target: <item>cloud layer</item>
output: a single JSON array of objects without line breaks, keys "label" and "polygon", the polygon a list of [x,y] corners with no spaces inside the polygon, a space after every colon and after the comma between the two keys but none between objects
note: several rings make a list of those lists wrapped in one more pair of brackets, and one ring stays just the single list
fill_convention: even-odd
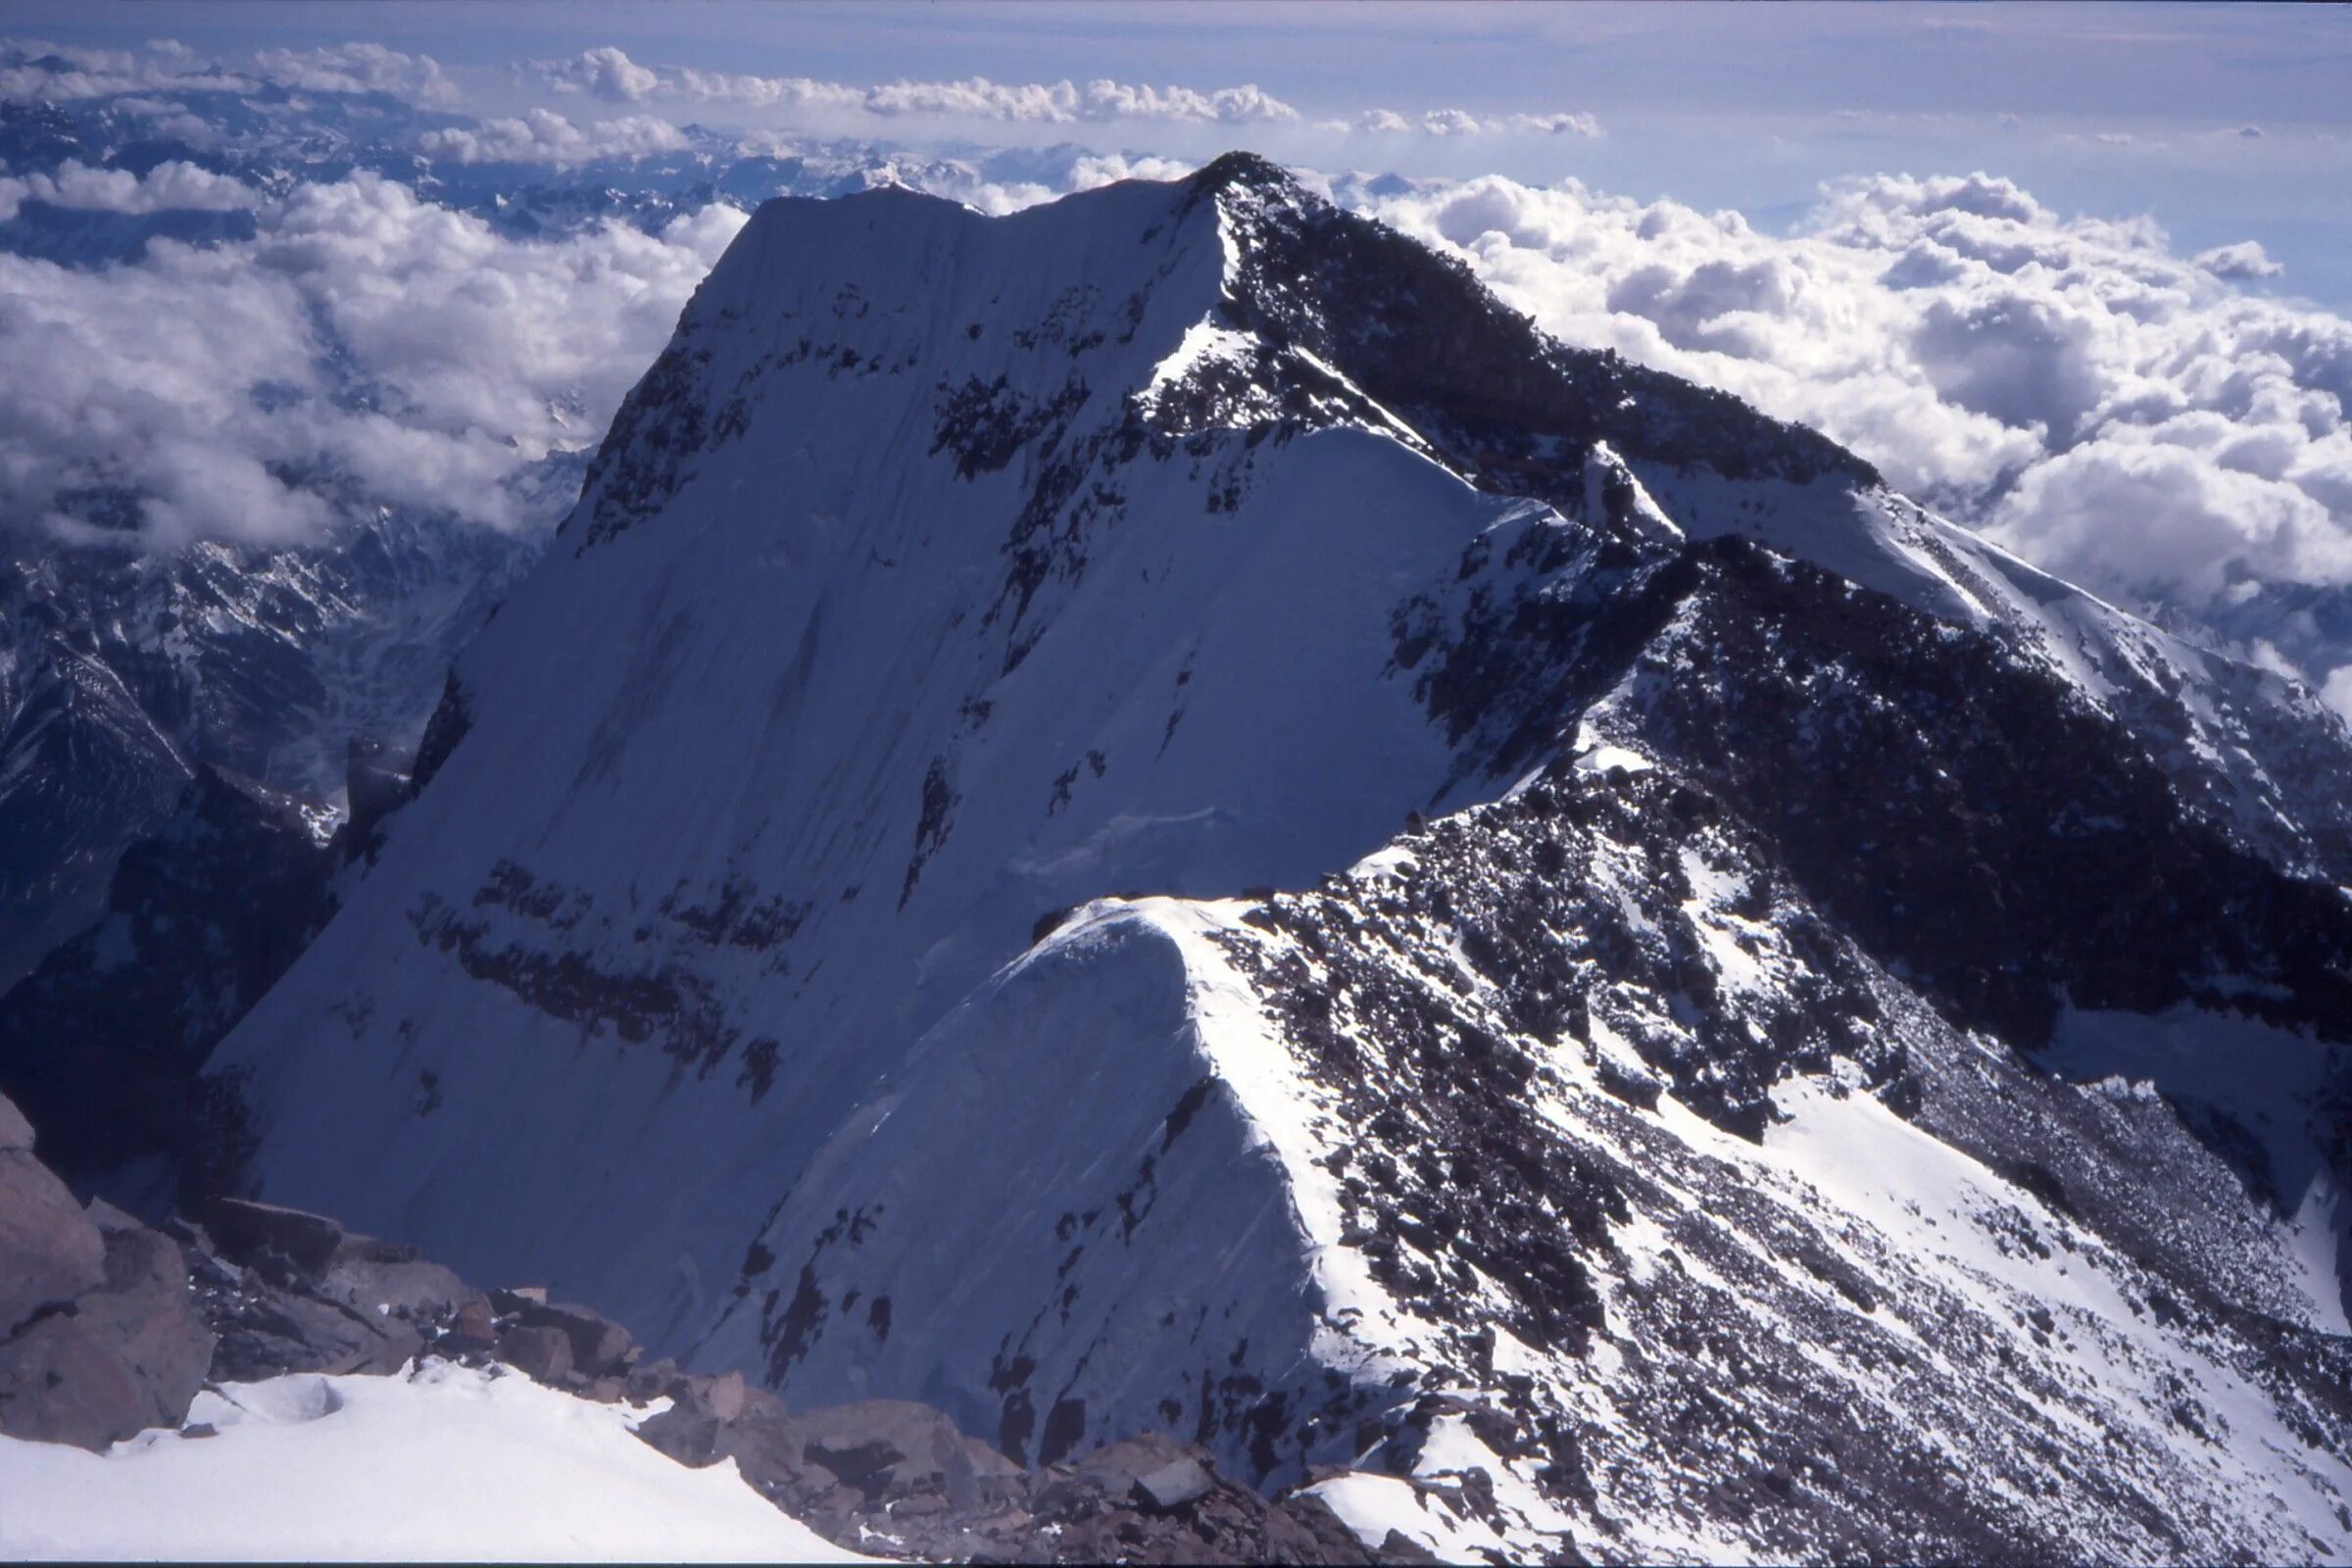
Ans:
[{"label": "cloud layer", "polygon": [[[907,80],[862,85],[807,77],[729,74],[637,62],[617,47],[604,46],[564,59],[529,61],[516,69],[521,76],[559,93],[583,95],[614,106],[691,105],[702,111],[799,112],[840,122],[936,120],[1032,125],[1133,124],[1271,127],[1304,124],[1302,112],[1251,83],[1211,89],[1128,83],[1106,78],[1008,84],[978,76],[957,80]],[[1437,108],[1408,115],[1385,108],[1313,123],[1323,133],[1451,137],[1500,134],[1594,136],[1600,128],[1593,115],[1576,112],[1475,114],[1456,108]]]},{"label": "cloud layer", "polygon": [[514,163],[570,167],[607,158],[631,158],[682,150],[690,144],[678,127],[655,117],[620,117],[579,124],[552,111],[534,108],[520,118],[497,118],[463,126],[430,129],[419,137],[418,148],[429,157],[446,158],[461,164]]},{"label": "cloud layer", "polygon": [[425,106],[454,104],[462,95],[437,62],[427,56],[408,54],[368,41],[310,49],[270,49],[233,63],[205,56],[173,40],[154,40],[137,51],[64,47],[34,40],[0,40],[0,102],[40,103],[152,92],[251,92],[265,85],[327,93],[383,92]]},{"label": "cloud layer", "polygon": [[[581,100],[583,110],[558,114],[541,105],[436,130],[429,153],[463,162],[526,162],[564,166],[608,156],[676,150],[683,132],[652,109],[829,129],[907,132],[917,125],[1218,127],[1263,131],[1297,127],[1328,136],[1595,136],[1601,130],[1592,114],[1574,111],[1477,113],[1447,106],[1406,113],[1385,108],[1308,122],[1298,109],[1252,83],[1209,88],[1099,79],[1003,83],[980,75],[947,80],[903,79],[862,84],[806,76],[735,73],[641,62],[608,44],[569,57],[519,61],[506,72],[510,87]],[[169,39],[132,50],[75,48],[24,40],[0,40],[0,102],[34,103],[115,98],[123,108],[171,120],[172,133],[201,145],[203,122],[171,95],[276,90],[323,94],[381,93],[429,109],[460,109],[469,96],[435,59],[364,41],[304,50],[270,49],[232,59],[208,57]]]},{"label": "cloud layer", "polygon": [[385,506],[451,512],[502,529],[542,526],[569,500],[530,494],[529,469],[552,451],[593,444],[621,395],[666,339],[684,300],[744,220],[732,208],[712,207],[650,234],[610,222],[563,241],[502,239],[482,220],[428,204],[396,182],[366,172],[267,201],[248,191],[259,221],[254,240],[200,248],[157,240],[138,263],[90,271],[0,255],[0,515],[68,539],[125,539],[163,550],[204,537],[281,542],[314,536],[351,514]]},{"label": "cloud layer", "polygon": [[[202,536],[289,537],[378,503],[448,508],[508,528],[546,520],[521,479],[545,453],[590,442],[740,217],[676,183],[654,195],[648,155],[709,154],[713,174],[746,150],[669,117],[836,122],[905,147],[931,124],[1011,145],[1041,126],[1060,141],[1132,137],[1163,154],[1224,126],[1277,130],[1372,159],[1400,138],[1593,137],[1591,115],[1381,110],[1316,122],[1259,88],[961,79],[860,84],[650,65],[610,47],[514,68],[513,78],[560,105],[488,118],[388,114],[372,94],[446,108],[465,94],[432,58],[363,43],[217,60],[169,42],[125,52],[0,42],[0,100],[93,106],[111,137],[176,136],[186,153],[137,170],[109,168],[95,152],[0,171],[0,223],[37,205],[186,235],[157,214],[250,212],[253,237],[198,249],[160,238],[104,272],[0,256],[0,518],[75,537],[127,524],[156,548]],[[2302,594],[2255,656],[2295,664],[2352,706],[2352,642],[2307,610],[2314,585],[2352,608],[2352,321],[2271,295],[2284,270],[2252,240],[2180,255],[2154,223],[2063,217],[2010,180],[1979,175],[1868,177],[1831,187],[1795,233],[1762,233],[1738,215],[1610,197],[1578,183],[1340,177],[1335,195],[1470,262],[1497,291],[1554,331],[1733,391],[1855,446],[1904,488],[2055,570],[2135,607],[2165,607],[2258,640],[2261,605]],[[1062,148],[1055,153],[884,160],[893,174],[998,213],[1120,176],[1173,177],[1182,160]],[[364,147],[363,172],[306,185],[300,146],[317,112],[320,145]],[[755,200],[776,168],[761,164],[733,194]],[[512,193],[525,220],[496,217]]]},{"label": "cloud layer", "polygon": [[521,71],[559,92],[587,94],[612,104],[633,105],[664,101],[764,108],[812,108],[891,119],[915,116],[1054,124],[1133,120],[1218,124],[1281,123],[1299,120],[1298,111],[1251,84],[1203,91],[1184,86],[1157,87],[1103,79],[1022,84],[998,83],[983,77],[943,81],[905,80],[866,86],[796,76],[760,76],[638,64],[617,48],[607,45],[567,59],[531,61]]},{"label": "cloud layer", "polygon": [[126,171],[86,166],[77,160],[68,160],[53,172],[37,172],[22,177],[0,175],[0,222],[14,217],[26,200],[66,209],[140,216],[165,211],[229,211],[257,206],[261,197],[244,183],[183,161],[168,161],[138,175]]},{"label": "cloud layer", "polygon": [[1324,122],[1321,129],[1386,135],[1417,132],[1435,137],[1453,137],[1507,133],[1549,135],[1569,134],[1590,137],[1601,134],[1598,121],[1589,113],[1515,114],[1479,116],[1456,108],[1441,108],[1410,117],[1388,109],[1371,110],[1351,120]]},{"label": "cloud layer", "polygon": [[1505,297],[1568,341],[1598,345],[1736,392],[1777,415],[1816,425],[1873,459],[1897,486],[1934,503],[2050,568],[2133,605],[2163,602],[2199,614],[2277,584],[2352,584],[2352,321],[2238,286],[2279,270],[2250,242],[2180,258],[2152,222],[2061,218],[2013,183],[1982,174],[1935,178],[1881,176],[1833,187],[1796,235],[1758,232],[1739,215],[1604,196],[1574,182],[1541,189],[1498,178],[1414,184],[1341,180],[1336,193],[1409,233],[1462,255]]}]

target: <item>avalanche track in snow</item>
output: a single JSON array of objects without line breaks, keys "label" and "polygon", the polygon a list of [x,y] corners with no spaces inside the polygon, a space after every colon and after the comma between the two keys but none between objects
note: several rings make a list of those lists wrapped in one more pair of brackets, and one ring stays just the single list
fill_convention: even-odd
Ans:
[{"label": "avalanche track in snow", "polygon": [[1351,1461],[1381,1472],[1322,1484],[1370,1541],[1409,1510],[1461,1553],[1715,1558],[2333,1559],[2352,1551],[2352,1348],[2344,1321],[2352,975],[2352,740],[2306,692],[2158,632],[1891,495],[1858,459],[1721,395],[1544,339],[1454,267],[1237,154],[1177,184],[1124,183],[1001,220],[899,190],[760,208],[622,410],[556,544],[459,662],[418,761],[424,784],[323,933],[213,1057],[260,1192],[419,1243],[469,1275],[542,1279],[709,1365],[745,1366],[796,1400],[914,1396],[1030,1461],[1154,1426],[1198,1438],[1267,1487]]}]

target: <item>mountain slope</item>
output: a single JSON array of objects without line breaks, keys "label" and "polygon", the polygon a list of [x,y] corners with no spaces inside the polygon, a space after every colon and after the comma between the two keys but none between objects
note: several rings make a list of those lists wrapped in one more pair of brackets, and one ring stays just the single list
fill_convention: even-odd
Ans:
[{"label": "mountain slope", "polygon": [[[2175,642],[1894,498],[1849,454],[1724,397],[1544,340],[1448,265],[1237,156],[1179,185],[1123,184],[999,220],[900,190],[761,208],[619,415],[555,549],[461,660],[375,868],[214,1059],[241,1089],[262,1191],[425,1244],[465,1271],[542,1276],[709,1363],[755,1367],[795,1397],[919,1396],[1024,1458],[1172,1425],[1269,1485],[1363,1456],[1441,1500],[1464,1544],[1619,1556],[2329,1556],[2352,1543],[2343,1303],[2345,1041],[2352,1027],[2342,726],[2288,689]],[[1371,1537],[1407,1483],[1353,1477],[1328,1498]],[[2225,1048],[2265,1058],[2235,1082],[2209,1069]]]},{"label": "mountain slope", "polygon": [[345,747],[356,737],[410,741],[435,699],[447,663],[535,555],[536,545],[453,521],[389,516],[322,543],[273,550],[204,543],[164,559],[80,547],[0,564],[0,985],[14,980],[99,913],[116,860],[130,842],[161,827],[198,767],[216,763],[281,789],[329,796],[342,787]]},{"label": "mountain slope", "polygon": [[103,916],[50,953],[33,972],[0,995],[0,1079],[41,1130],[46,1160],[81,1192],[101,1191],[124,1206],[161,1213],[181,1184],[200,1197],[219,1185],[220,1166],[235,1170],[237,1152],[210,1149],[214,1130],[197,1076],[213,1047],[291,963],[332,912],[332,880],[344,858],[329,844],[327,808],[203,765],[161,829],[126,848],[116,867]]}]

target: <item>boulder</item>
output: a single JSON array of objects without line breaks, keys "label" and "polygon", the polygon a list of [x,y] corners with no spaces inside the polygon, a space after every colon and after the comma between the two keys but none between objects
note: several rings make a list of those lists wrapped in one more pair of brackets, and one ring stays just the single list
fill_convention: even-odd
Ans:
[{"label": "boulder", "polygon": [[1150,1512],[1174,1513],[1203,1496],[1214,1489],[1214,1479],[1198,1460],[1185,1456],[1138,1478],[1131,1487],[1131,1496]]},{"label": "boulder", "polygon": [[414,1321],[437,1321],[456,1315],[466,1304],[482,1299],[479,1293],[465,1285],[454,1272],[438,1264],[418,1260],[404,1248],[396,1248],[369,1238],[352,1237],[332,1258],[318,1283],[318,1294],[364,1313],[382,1312]]},{"label": "boulder", "polygon": [[1024,1525],[1018,1534],[1025,1549],[1043,1548],[1052,1560],[1181,1561],[1206,1563],[1370,1563],[1376,1557],[1318,1498],[1297,1497],[1274,1504],[1252,1490],[1218,1477],[1207,1451],[1162,1434],[1145,1433],[1042,1471],[1029,1480],[1026,1506],[1047,1531]]},{"label": "boulder", "polygon": [[497,1327],[488,1302],[476,1299],[464,1302],[455,1313],[440,1343],[446,1350],[461,1354],[471,1351],[486,1351],[494,1348],[498,1341]]},{"label": "boulder", "polygon": [[[714,1464],[722,1455],[723,1425],[712,1415],[674,1404],[637,1424],[634,1435],[668,1457],[693,1469]],[[747,1468],[746,1480],[753,1479]]]},{"label": "boulder", "polygon": [[570,1364],[588,1378],[625,1371],[635,1345],[626,1330],[590,1308],[577,1304],[535,1302],[524,1297],[518,1314],[522,1327],[557,1329],[570,1341]]},{"label": "boulder", "polygon": [[422,1337],[413,1324],[388,1314],[368,1313],[291,1288],[270,1288],[236,1294],[208,1294],[207,1308],[220,1334],[211,1372],[216,1381],[254,1381],[286,1373],[388,1373],[397,1371],[423,1348]]},{"label": "boulder", "polygon": [[135,1226],[104,1234],[104,1272],[99,1286],[74,1298],[72,1310],[45,1314],[0,1346],[0,1433],[24,1439],[71,1444],[98,1451],[148,1427],[177,1426],[207,1375],[214,1352],[214,1337],[194,1309],[178,1246],[156,1232]]},{"label": "boulder", "polygon": [[1004,1499],[1007,1482],[1021,1473],[1011,1461],[969,1439],[942,1412],[923,1404],[900,1400],[870,1400],[803,1414],[793,1418],[807,1464],[824,1469],[841,1485],[877,1503],[888,1502],[892,1512],[916,1495],[939,1495],[959,1513]]},{"label": "boulder", "polygon": [[556,1385],[575,1369],[573,1342],[562,1329],[551,1325],[523,1325],[507,1329],[499,1336],[498,1347],[501,1357],[541,1384]]},{"label": "boulder", "polygon": [[234,1198],[215,1198],[207,1214],[207,1228],[220,1254],[237,1263],[258,1267],[268,1252],[280,1254],[309,1276],[323,1275],[347,1236],[342,1226],[329,1218],[296,1209]]},{"label": "boulder", "polygon": [[30,1152],[34,1147],[34,1133],[29,1123],[16,1105],[4,1096],[0,1096],[0,1152]]},{"label": "boulder", "polygon": [[143,1230],[148,1228],[143,1222],[123,1209],[102,1198],[92,1198],[84,1207],[84,1215],[103,1235],[123,1230]]},{"label": "boulder", "polygon": [[732,1422],[741,1416],[746,1405],[747,1387],[742,1374],[735,1370],[713,1377],[697,1380],[696,1397],[700,1403],[722,1422]]},{"label": "boulder", "polygon": [[[829,1472],[811,1471],[804,1459],[804,1436],[786,1414],[782,1401],[766,1391],[741,1384],[739,1379],[674,1374],[654,1385],[650,1375],[666,1363],[632,1369],[628,1382],[631,1398],[669,1396],[671,1406],[638,1425],[637,1436],[681,1462],[697,1468],[729,1456],[736,1457],[745,1478],[772,1497],[804,1484],[810,1473],[822,1478],[819,1486],[831,1486]],[[718,1412],[731,1407],[734,1413],[723,1418]]]},{"label": "boulder", "polygon": [[[103,1236],[66,1187],[24,1147],[0,1150],[0,1337],[11,1335],[46,1308],[57,1306],[102,1285],[106,1275],[106,1248]],[[14,1108],[1,1101],[7,1116],[15,1116]]]},{"label": "boulder", "polygon": [[632,1401],[642,1403],[673,1392],[672,1385],[678,1380],[678,1369],[674,1360],[667,1356],[651,1362],[641,1362],[631,1367],[626,1377],[627,1395]]}]

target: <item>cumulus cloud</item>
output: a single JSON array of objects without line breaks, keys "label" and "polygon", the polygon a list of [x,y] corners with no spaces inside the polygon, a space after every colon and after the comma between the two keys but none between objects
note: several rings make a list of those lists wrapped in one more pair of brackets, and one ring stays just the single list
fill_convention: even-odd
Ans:
[{"label": "cumulus cloud", "polygon": [[258,206],[260,194],[240,181],[185,162],[166,162],[140,175],[124,171],[91,167],[70,159],[53,172],[32,173],[23,177],[0,176],[0,221],[14,217],[24,201],[36,201],[62,208],[140,215],[169,210],[228,211]]},{"label": "cumulus cloud", "polygon": [[1067,184],[1070,191],[1086,190],[1128,179],[1166,181],[1187,177],[1200,166],[1190,161],[1150,155],[1081,155],[1072,164]]},{"label": "cumulus cloud", "polygon": [[407,54],[372,42],[357,42],[309,50],[277,49],[260,51],[253,59],[253,69],[266,79],[310,91],[339,93],[382,92],[425,104],[452,104],[460,95],[437,62],[427,56]]},{"label": "cumulus cloud", "polygon": [[990,216],[1001,216],[1069,194],[1127,179],[1171,180],[1190,174],[1199,166],[1194,162],[1152,155],[1110,154],[1077,154],[1059,171],[1039,170],[1044,177],[1023,179],[990,179],[977,167],[952,160],[927,162],[903,170],[893,165],[885,172],[892,180],[962,203]]},{"label": "cumulus cloud", "polygon": [[318,93],[388,93],[421,104],[455,103],[460,94],[436,61],[365,41],[307,50],[270,49],[233,61],[205,56],[174,40],[152,40],[136,51],[63,47],[34,40],[0,40],[0,102],[40,103],[153,92],[251,92],[267,84]]},{"label": "cumulus cloud", "polygon": [[138,51],[65,47],[35,40],[0,40],[0,101],[19,103],[56,102],[160,89],[251,90],[257,80],[228,72],[218,63],[200,57],[174,40],[159,40]]},{"label": "cumulus cloud", "polygon": [[699,101],[760,108],[827,110],[888,119],[918,116],[1032,123],[1132,121],[1232,124],[1296,122],[1298,111],[1252,84],[1207,90],[1129,83],[1103,78],[1086,82],[1000,83],[979,76],[958,80],[905,80],[865,86],[802,77],[776,77],[643,65],[609,45],[567,59],[528,61],[523,73],[560,92],[586,93],[615,104],[641,104],[662,100]]},{"label": "cumulus cloud", "polygon": [[1896,483],[2044,564],[2129,604],[2167,603],[2194,614],[2273,584],[2352,582],[2352,322],[2312,307],[2246,294],[2237,282],[2276,275],[2277,266],[2252,241],[2180,257],[2154,223],[2062,217],[2011,181],[1979,175],[1859,178],[1827,189],[1808,222],[1791,237],[1759,233],[1739,215],[1604,196],[1574,181],[1544,189],[1494,177],[1455,182],[1338,181],[1335,193],[1407,232],[1466,258],[1501,295],[1567,340],[1599,346],[1740,394],[1776,415],[1816,425],[1869,457]]},{"label": "cumulus cloud", "polygon": [[559,90],[587,92],[611,102],[626,104],[647,102],[663,83],[656,73],[634,63],[621,49],[609,46],[589,49],[568,60],[531,62],[535,74]]},{"label": "cumulus cloud", "polygon": [[173,138],[194,149],[207,150],[218,147],[222,139],[217,127],[191,111],[185,103],[174,100],[133,95],[115,98],[112,106],[119,111],[150,120],[155,135]]},{"label": "cumulus cloud", "polygon": [[638,157],[682,150],[689,142],[679,128],[658,118],[631,116],[577,124],[560,114],[535,108],[521,118],[501,118],[424,132],[417,144],[426,155],[464,164],[498,163],[535,164],[567,167],[611,157]]},{"label": "cumulus cloud", "polygon": [[2321,692],[2323,699],[2337,712],[2352,722],[2352,663],[2335,669],[2325,681]]},{"label": "cumulus cloud", "polygon": [[2243,241],[2207,250],[2193,257],[2193,264],[2219,277],[2232,279],[2263,279],[2282,275],[2286,268],[2269,257],[2258,241]]},{"label": "cumulus cloud", "polygon": [[1556,135],[1569,134],[1590,137],[1598,135],[1600,129],[1597,120],[1589,113],[1562,113],[1535,115],[1513,115],[1509,117],[1507,128]]},{"label": "cumulus cloud", "polygon": [[1457,108],[1439,108],[1410,119],[1390,109],[1376,109],[1360,115],[1351,121],[1330,122],[1325,128],[1378,135],[1416,133],[1439,137],[1509,133],[1551,135],[1571,134],[1590,138],[1600,133],[1599,122],[1590,113],[1559,112],[1540,114],[1518,113],[1481,117]]},{"label": "cumulus cloud", "polygon": [[728,207],[709,207],[651,235],[614,223],[561,241],[508,241],[480,220],[423,202],[402,185],[365,172],[337,182],[301,185],[258,210],[255,239],[203,248],[157,241],[138,263],[88,271],[0,255],[0,518],[71,539],[102,538],[167,550],[203,537],[280,541],[313,536],[346,516],[383,505],[451,512],[496,527],[528,529],[552,519],[520,481],[548,453],[594,443],[620,397],[666,339],[684,300],[745,219]]}]

